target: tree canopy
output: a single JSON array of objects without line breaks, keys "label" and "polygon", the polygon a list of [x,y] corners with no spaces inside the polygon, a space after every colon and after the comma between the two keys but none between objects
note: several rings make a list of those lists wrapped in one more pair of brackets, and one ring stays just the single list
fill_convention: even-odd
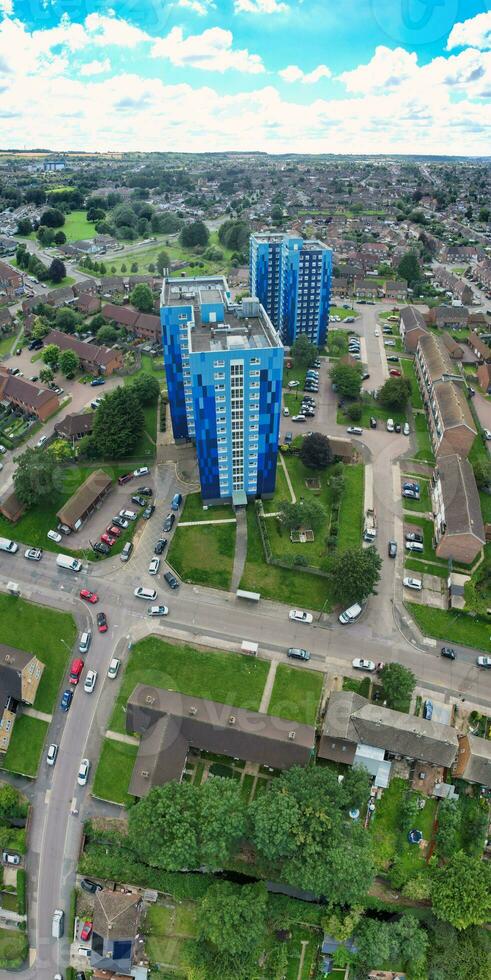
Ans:
[{"label": "tree canopy", "polygon": [[352,398],[357,398],[360,393],[362,381],[361,370],[357,367],[346,364],[338,363],[333,366],[330,371],[331,382],[336,385],[336,389],[341,395]]},{"label": "tree canopy", "polygon": [[61,352],[59,359],[59,367],[66,378],[73,378],[80,365],[80,359],[77,353],[70,349],[66,349]]},{"label": "tree canopy", "polygon": [[66,276],[66,268],[63,262],[60,259],[54,258],[48,270],[48,277],[52,282],[56,284],[61,282]]},{"label": "tree canopy", "polygon": [[306,367],[310,366],[318,355],[318,350],[315,344],[314,345],[303,332],[297,335],[290,352],[297,366],[302,367]]},{"label": "tree canopy", "polygon": [[60,352],[60,348],[55,344],[48,344],[43,350],[42,355],[42,359],[45,364],[56,370],[59,362]]},{"label": "tree canopy", "polygon": [[380,578],[380,571],[382,564],[382,559],[374,547],[350,549],[333,556],[329,564],[329,575],[332,594],[335,602],[347,607],[354,603],[363,601],[373,592]]},{"label": "tree canopy", "polygon": [[42,213],[40,220],[40,224],[51,228],[58,228],[63,226],[65,222],[65,216],[58,208],[49,208]]},{"label": "tree canopy", "polygon": [[185,247],[206,246],[209,239],[209,232],[207,226],[200,220],[185,225],[181,230],[180,235],[180,244]]},{"label": "tree canopy", "polygon": [[314,469],[325,469],[332,461],[332,454],[328,437],[321,433],[312,433],[313,435],[307,436],[303,439],[300,451],[300,458],[303,464],[309,468]]},{"label": "tree canopy", "polygon": [[378,400],[383,407],[399,411],[404,410],[411,395],[411,383],[409,379],[402,377],[389,377],[381,388],[378,393]]},{"label": "tree canopy", "polygon": [[415,687],[416,679],[412,671],[398,663],[388,663],[383,668],[380,674],[386,701],[389,708],[400,711],[405,712],[409,711],[411,697]]},{"label": "tree canopy", "polygon": [[154,305],[152,292],[149,286],[145,283],[138,283],[133,289],[130,296],[130,300],[134,307],[140,311],[149,313],[152,312]]},{"label": "tree canopy", "polygon": [[404,255],[399,264],[397,269],[399,276],[407,281],[409,286],[411,287],[413,283],[418,282],[421,278],[421,271],[417,256],[415,252],[411,251]]},{"label": "tree canopy", "polygon": [[135,377],[131,384],[131,389],[133,390],[142,406],[153,403],[158,398],[160,391],[160,387],[156,377],[148,372],[143,372]]},{"label": "tree canopy", "polygon": [[488,921],[491,910],[491,866],[479,858],[469,857],[461,851],[451,857],[445,865],[432,869],[431,896],[433,911],[437,918],[448,922],[459,930]]},{"label": "tree canopy", "polygon": [[30,507],[52,496],[55,491],[56,462],[50,453],[41,448],[28,448],[16,459],[17,467],[13,477],[15,492],[20,502],[26,506]]},{"label": "tree canopy", "polygon": [[104,398],[96,413],[93,432],[91,437],[99,454],[112,458],[121,458],[131,453],[142,433],[144,426],[144,415],[138,398],[131,386],[119,386],[107,395]]},{"label": "tree canopy", "polygon": [[247,250],[249,241],[250,231],[250,227],[248,223],[242,220],[237,220],[231,219],[224,222],[220,227],[218,231],[218,237],[221,244],[232,251],[243,252]]},{"label": "tree canopy", "polygon": [[157,270],[160,276],[164,275],[164,270],[170,270],[171,262],[170,257],[168,252],[163,250],[159,252],[157,258]]},{"label": "tree canopy", "polygon": [[289,530],[295,530],[301,527],[308,529],[316,530],[322,523],[326,517],[326,510],[316,499],[307,498],[295,503],[286,500],[280,501],[278,505],[279,521]]},{"label": "tree canopy", "polygon": [[266,935],[266,913],[268,897],[264,883],[240,886],[225,882],[220,882],[210,886],[201,903],[198,914],[198,939],[190,953],[191,960],[197,967],[202,966],[206,977],[240,978],[246,980],[257,973],[258,961]]}]

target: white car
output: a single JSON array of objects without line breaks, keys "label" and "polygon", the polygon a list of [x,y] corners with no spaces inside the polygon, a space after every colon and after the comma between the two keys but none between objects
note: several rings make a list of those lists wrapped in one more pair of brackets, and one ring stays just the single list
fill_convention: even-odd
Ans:
[{"label": "white car", "polygon": [[163,605],[158,605],[154,606],[150,606],[147,611],[147,614],[152,617],[164,616],[168,615],[169,610],[167,606]]},{"label": "white car", "polygon": [[39,561],[42,557],[42,553],[43,555],[42,549],[34,548],[30,548],[25,551],[24,556],[27,560]]},{"label": "white car", "polygon": [[295,422],[303,422],[306,420],[306,416],[301,413],[296,415],[292,416],[292,421]]},{"label": "white car", "polygon": [[297,380],[293,380],[288,382],[288,387],[290,388],[294,388],[299,386],[300,382]]},{"label": "white car", "polygon": [[158,573],[160,566],[160,557],[154,557],[150,562],[149,566],[148,571],[150,575],[155,575]]},{"label": "white car", "polygon": [[374,334],[375,337],[379,337],[380,335],[380,331],[377,329],[375,329]]},{"label": "white car", "polygon": [[108,678],[112,679],[116,678],[120,668],[121,662],[118,658],[112,658],[107,673]]},{"label": "white car", "polygon": [[404,577],[403,581],[403,585],[407,588],[419,591],[423,590],[422,589],[422,581],[418,579],[410,577]]},{"label": "white car", "polygon": [[313,615],[307,612],[300,610],[296,609],[292,609],[289,613],[289,619],[293,621],[309,624],[313,622]]},{"label": "white car", "polygon": [[157,598],[157,594],[156,590],[151,589],[140,586],[135,589],[134,592],[135,597],[141,598],[150,601],[155,601]]},{"label": "white car", "polygon": [[133,471],[133,476],[135,477],[139,477],[144,476],[149,474],[150,472],[149,468],[147,466],[143,466]]},{"label": "white car", "polygon": [[62,535],[57,532],[53,530],[48,530],[47,535],[48,539],[57,543],[61,542],[62,538]]},{"label": "white car", "polygon": [[[405,436],[409,436],[410,434],[410,430],[409,423],[407,422],[405,422],[403,428],[403,433]],[[491,439],[491,435],[490,433],[490,437]]]},{"label": "white car", "polygon": [[46,443],[48,439],[48,435],[44,434],[38,440],[36,444],[36,448],[40,448]]},{"label": "white car", "polygon": [[55,742],[49,745],[46,758],[47,765],[51,766],[51,767],[55,765],[56,760],[58,753],[58,746]]},{"label": "white car", "polygon": [[84,691],[89,694],[93,692],[95,687],[98,675],[96,670],[90,669],[87,673],[84,684]]},{"label": "white car", "polygon": [[489,656],[479,656],[476,660],[477,665],[484,668],[490,669],[491,667],[491,657]]},{"label": "white car", "polygon": [[283,415],[284,417],[288,417],[290,413],[289,412],[289,408],[285,406],[283,409]]},{"label": "white car", "polygon": [[484,436],[487,441],[491,440],[491,431],[487,429],[484,429],[483,432]]},{"label": "white car", "polygon": [[366,660],[362,658],[355,658],[352,662],[352,666],[353,668],[370,672],[374,672],[376,669],[376,664],[371,660]]},{"label": "white car", "polygon": [[125,509],[122,509],[119,513],[119,517],[124,520],[135,521],[138,515],[133,511]]},{"label": "white car", "polygon": [[0,444],[0,454],[5,454],[7,451],[6,447],[2,444]]},{"label": "white car", "polygon": [[87,759],[82,759],[80,765],[77,778],[78,785],[83,786],[87,784],[90,768],[90,761]]}]

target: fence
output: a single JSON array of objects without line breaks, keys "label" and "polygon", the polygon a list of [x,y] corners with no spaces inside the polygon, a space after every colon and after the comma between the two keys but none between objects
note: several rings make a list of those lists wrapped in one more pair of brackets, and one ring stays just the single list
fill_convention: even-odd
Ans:
[{"label": "fence", "polygon": [[283,568],[307,573],[316,575],[320,577],[328,578],[328,573],[315,566],[308,565],[296,565],[294,560],[290,561],[277,558],[273,555],[267,529],[267,523],[264,517],[262,501],[258,499],[255,506],[256,519],[261,539],[265,559],[266,563]]}]

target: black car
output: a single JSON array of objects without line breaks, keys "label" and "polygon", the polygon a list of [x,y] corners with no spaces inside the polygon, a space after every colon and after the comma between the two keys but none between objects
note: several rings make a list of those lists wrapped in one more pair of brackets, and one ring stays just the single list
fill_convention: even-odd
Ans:
[{"label": "black car", "polygon": [[170,588],[174,590],[178,588],[180,583],[174,575],[170,572],[166,572],[164,575],[164,578]]},{"label": "black car", "polygon": [[157,555],[161,555],[165,549],[165,548],[167,544],[167,539],[163,538],[158,540],[157,541],[154,548],[154,554]]},{"label": "black car", "polygon": [[398,423],[396,423],[394,428],[396,433],[401,433],[401,425]]},{"label": "black car", "polygon": [[80,881],[80,885],[83,890],[91,894],[95,894],[97,891],[102,890],[103,886],[102,885],[87,878],[82,878]]},{"label": "black car", "polygon": [[146,520],[148,520],[153,514],[155,510],[155,505],[151,504],[148,504],[145,508],[143,512],[142,517]]},{"label": "black car", "polygon": [[397,554],[397,544],[395,541],[391,540],[388,543],[388,556],[391,558],[395,558]]},{"label": "black car", "polygon": [[144,507],[146,505],[146,501],[145,497],[136,494],[131,497],[131,502],[135,504],[140,507]]},{"label": "black car", "polygon": [[377,419],[374,417],[370,417],[370,428],[374,429],[377,428]]},{"label": "black car", "polygon": [[33,339],[28,346],[29,351],[42,349],[43,345],[43,341],[40,339]]},{"label": "black car", "polygon": [[456,656],[455,651],[451,648],[445,646],[441,648],[441,656],[451,660],[455,660]]},{"label": "black car", "polygon": [[138,487],[136,491],[136,493],[140,495],[141,496],[148,497],[152,497],[153,495],[153,491],[151,488],[147,487]]},{"label": "black car", "polygon": [[387,361],[393,363],[399,363],[399,358],[398,356],[390,355],[392,356],[387,356]]},{"label": "black car", "polygon": [[94,552],[107,556],[110,552],[110,547],[106,543],[99,541],[100,542],[95,542],[92,546]]},{"label": "black car", "polygon": [[166,518],[163,524],[162,530],[165,532],[169,532],[172,528],[175,521],[175,513],[169,513]]},{"label": "black car", "polygon": [[76,975],[75,976],[75,980],[86,980],[86,975],[84,971],[77,971]]}]

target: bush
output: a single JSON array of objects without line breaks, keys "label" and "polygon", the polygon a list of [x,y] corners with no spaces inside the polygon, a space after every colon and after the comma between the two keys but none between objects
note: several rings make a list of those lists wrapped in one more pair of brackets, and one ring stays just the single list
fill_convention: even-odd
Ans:
[{"label": "bush", "polygon": [[77,907],[78,892],[75,887],[71,889],[69,910],[67,920],[67,936],[69,937],[69,941],[72,942],[74,936]]},{"label": "bush", "polygon": [[362,416],[362,406],[359,402],[355,402],[345,408],[345,413],[351,421],[356,422],[360,420]]},{"label": "bush", "polygon": [[19,868],[17,871],[17,895],[18,915],[26,915],[26,872],[24,868]]},{"label": "bush", "polygon": [[189,899],[198,900],[205,894],[214,879],[212,875],[172,872],[167,872],[160,869],[151,868],[136,860],[132,853],[120,846],[106,854],[106,847],[91,845],[83,855],[80,864],[80,873],[125,882],[130,882],[145,888],[151,888],[172,895],[179,900]]}]

